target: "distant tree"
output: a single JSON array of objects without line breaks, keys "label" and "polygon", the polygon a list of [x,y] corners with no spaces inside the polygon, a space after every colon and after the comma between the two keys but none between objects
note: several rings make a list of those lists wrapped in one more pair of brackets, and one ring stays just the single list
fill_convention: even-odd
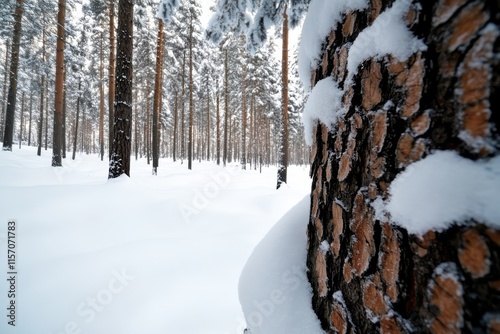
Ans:
[{"label": "distant tree", "polygon": [[131,134],[132,110],[132,69],[133,65],[132,61],[133,47],[133,0],[119,0],[118,23],[118,33],[116,75],[115,113],[114,117],[113,138],[113,143],[111,149],[111,155],[108,178],[116,178],[123,174],[130,176]]},{"label": "distant tree", "polygon": [[154,94],[153,111],[153,135],[152,139],[153,159],[153,175],[157,175],[157,169],[159,165],[160,145],[159,139],[160,135],[159,130],[160,123],[161,101],[162,73],[163,55],[164,44],[163,41],[163,20],[159,19],[158,22],[158,29],[157,46],[156,57],[155,80]]},{"label": "distant tree", "polygon": [[14,123],[16,103],[17,93],[19,54],[21,34],[22,25],[23,7],[24,5],[23,0],[17,0],[17,4],[14,15],[14,24],[12,38],[12,45],[11,62],[9,78],[9,87],[6,112],[5,121],[5,126],[3,142],[3,151],[12,151],[14,131]]}]

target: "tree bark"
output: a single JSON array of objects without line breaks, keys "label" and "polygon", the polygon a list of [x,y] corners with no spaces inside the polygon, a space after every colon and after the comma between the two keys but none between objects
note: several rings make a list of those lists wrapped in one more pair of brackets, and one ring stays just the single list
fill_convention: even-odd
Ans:
[{"label": "tree bark", "polygon": [[100,156],[102,162],[103,160],[105,147],[104,149],[104,64],[103,57],[104,59],[103,50],[103,32],[101,32],[100,36],[100,40],[99,75],[99,79],[100,77],[99,84],[99,140]]},{"label": "tree bark", "polygon": [[[484,160],[498,155],[499,105],[497,95],[500,90],[500,77],[498,7],[493,2],[440,0],[435,2],[413,1],[404,19],[410,30],[427,44],[427,51],[415,53],[404,62],[391,57],[365,59],[351,83],[346,82],[347,53],[357,35],[375,20],[391,4],[372,0],[366,10],[346,13],[341,23],[325,40],[321,65],[311,76],[313,84],[331,75],[343,90],[342,107],[346,108],[346,114],[330,132],[325,125],[319,124],[314,128],[311,173],[313,180],[308,238],[307,264],[313,291],[313,307],[326,333],[460,333],[497,333],[500,322],[500,230],[489,227],[479,219],[458,222],[452,227],[442,231],[430,231],[419,237],[394,224],[390,217],[376,217],[372,204],[377,198],[388,199],[390,186],[396,175],[435,150],[453,150],[472,160]],[[330,246],[325,253],[323,246],[325,242]]]},{"label": "tree bark", "polygon": [[3,141],[3,151],[12,151],[14,131],[14,124],[16,103],[19,59],[20,40],[21,36],[23,8],[23,0],[17,0],[17,3],[14,15],[14,28],[12,40],[12,49],[9,79],[9,86],[6,111],[5,120],[5,127]]},{"label": "tree bark", "polygon": [[32,111],[33,95],[33,91],[31,91],[30,96],[29,114],[28,132],[28,146],[31,146],[31,142],[32,124]]},{"label": "tree bark", "polygon": [[174,163],[176,160],[177,149],[178,139],[178,94],[176,90],[175,94],[174,103],[174,108],[173,123],[174,121],[173,137],[172,154]]},{"label": "tree bark", "polygon": [[57,41],[56,48],[57,48],[56,55],[55,93],[55,103],[53,129],[53,142],[52,167],[58,167],[62,166],[63,117],[64,82],[64,59],[65,37],[65,20],[66,4],[65,0],[59,0],[58,9],[59,7],[58,16]]},{"label": "tree bark", "polygon": [[38,143],[37,156],[41,156],[42,145],[43,133],[44,113],[44,92],[45,80],[45,76],[43,73],[41,77],[40,92],[40,109],[39,120],[38,139]]},{"label": "tree bark", "polygon": [[220,109],[219,92],[217,92],[216,101],[216,155],[217,165],[220,165],[220,116]]},{"label": "tree bark", "polygon": [[11,40],[7,40],[6,43],[5,64],[4,62],[4,74],[3,87],[2,100],[0,108],[0,135],[3,139],[5,125],[6,107],[7,107],[6,103],[7,85],[7,80],[9,77],[9,71],[7,70],[9,66],[10,41]]},{"label": "tree bark", "polygon": [[131,136],[132,106],[132,69],[133,65],[132,61],[133,47],[133,0],[119,0],[118,27],[118,32],[116,75],[117,80],[116,83],[114,111],[113,143],[111,149],[111,155],[108,178],[115,178],[125,174],[130,177]]},{"label": "tree bark", "polygon": [[225,103],[224,126],[224,132],[223,155],[223,164],[224,168],[228,159],[228,131],[229,125],[228,127],[229,116],[228,118],[229,111],[229,107],[228,103],[229,99],[228,96],[229,92],[228,85],[229,87],[228,78],[228,52],[226,48],[225,53]]},{"label": "tree bark", "polygon": [[[76,105],[75,127],[74,133],[73,148],[72,156],[72,160],[75,160],[77,147],[78,129],[79,122],[80,106],[80,102],[81,82],[81,78],[80,76],[78,83],[78,95]],[[101,162],[103,159],[102,148],[102,144],[100,141],[101,155]],[[100,134],[99,132],[100,137],[99,137],[101,140],[101,130],[102,128],[100,126]]]},{"label": "tree bark", "polygon": [[[246,171],[247,158],[246,160],[247,154],[246,144],[247,112],[245,88],[246,64],[243,64],[242,71],[241,83],[242,105],[242,138],[242,144],[241,149],[242,147],[241,161],[242,169]],[[251,129],[250,132],[251,134]]]},{"label": "tree bark", "polygon": [[193,149],[193,120],[194,112],[193,89],[193,25],[191,20],[190,28],[189,47],[189,108],[189,127],[188,150],[188,169],[190,170],[192,169]]},{"label": "tree bark", "polygon": [[22,145],[22,141],[24,121],[24,107],[25,93],[23,90],[21,100],[20,123],[20,127],[19,138],[19,149],[21,149]]},{"label": "tree bark", "polygon": [[159,152],[160,146],[159,139],[159,124],[160,110],[161,106],[160,102],[162,83],[162,74],[163,52],[163,20],[159,18],[158,28],[157,45],[156,60],[154,97],[153,106],[153,135],[152,139],[153,159],[153,167],[152,174],[157,176],[157,169],[159,165]]},{"label": "tree bark", "polygon": [[116,59],[115,50],[115,29],[114,25],[115,19],[115,0],[110,0],[109,5],[109,50],[108,79],[108,98],[109,118],[108,131],[110,156],[111,158],[111,152],[112,142],[114,137],[113,133],[114,125],[114,113],[115,103],[114,105],[115,97],[116,84],[115,73],[116,69],[115,68]]},{"label": "tree bark", "polygon": [[280,139],[279,156],[277,182],[277,189],[279,189],[282,183],[287,183],[288,151],[288,22],[287,7],[286,5],[283,14],[282,58],[282,109],[281,130]]}]

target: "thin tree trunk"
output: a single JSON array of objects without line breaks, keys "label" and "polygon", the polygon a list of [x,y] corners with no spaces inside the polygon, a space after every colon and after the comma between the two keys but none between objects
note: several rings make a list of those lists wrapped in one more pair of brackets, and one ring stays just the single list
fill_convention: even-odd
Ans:
[{"label": "thin tree trunk", "polygon": [[66,5],[65,0],[59,0],[58,23],[56,53],[56,65],[55,88],[55,103],[53,129],[53,144],[52,167],[57,167],[62,166],[62,156],[61,151],[62,147],[63,125],[63,116],[64,78],[64,58],[65,36],[65,19]]},{"label": "thin tree trunk", "polygon": [[150,91],[149,80],[146,80],[146,112],[145,133],[145,138],[144,136],[147,161],[148,166],[150,164],[151,152],[150,147],[151,149],[151,118],[150,105],[150,101],[149,97],[150,95]]},{"label": "thin tree trunk", "polygon": [[185,151],[185,77],[186,57],[186,53],[184,49],[183,56],[182,75],[182,79],[181,87],[182,85],[181,100],[182,107],[181,112],[181,161],[183,162],[184,161],[186,152]]},{"label": "thin tree trunk", "polygon": [[42,143],[43,133],[44,113],[44,93],[45,79],[45,75],[42,75],[41,79],[40,98],[40,110],[39,119],[38,140],[38,146],[37,155],[41,157]]},{"label": "thin tree trunk", "polygon": [[193,28],[191,20],[190,28],[189,51],[189,110],[189,127],[188,150],[188,169],[190,170],[192,169],[193,147],[193,116],[194,112],[193,95],[193,55],[192,57],[193,49]]},{"label": "thin tree trunk", "polygon": [[173,160],[175,163],[176,159],[177,148],[178,138],[178,95],[177,91],[175,91],[174,108],[174,120],[173,139],[173,143],[172,152]]},{"label": "thin tree trunk", "polygon": [[25,93],[23,90],[21,100],[20,120],[20,124],[19,139],[19,149],[21,149],[22,143],[23,130],[24,116],[24,107]]},{"label": "thin tree trunk", "polygon": [[211,140],[210,135],[210,94],[209,87],[207,84],[207,137],[206,135],[207,140],[206,145],[207,143],[207,160],[209,161],[211,160],[210,155],[210,144]]},{"label": "thin tree trunk", "polygon": [[135,160],[138,160],[139,144],[138,122],[138,96],[139,88],[138,90],[136,86],[135,92],[134,105],[134,138],[135,156]]},{"label": "thin tree trunk", "polygon": [[[104,89],[104,64],[103,57],[104,59],[103,50],[103,44],[104,34],[101,30],[100,39],[100,53],[99,76],[100,80],[99,89],[99,140],[100,156],[102,162],[103,160],[105,148],[104,145]],[[112,122],[110,118],[110,124]]]},{"label": "thin tree trunk", "polygon": [[0,137],[3,138],[5,125],[6,107],[7,107],[6,103],[7,85],[7,80],[9,77],[9,62],[10,44],[10,40],[6,40],[6,52],[5,56],[4,73],[3,88],[2,99],[0,109]]},{"label": "thin tree trunk", "polygon": [[132,106],[132,73],[133,68],[132,64],[133,44],[133,0],[119,0],[118,30],[118,36],[116,74],[117,81],[115,99],[116,103],[114,113],[113,141],[108,178],[116,178],[123,174],[130,176],[131,136]]},{"label": "thin tree trunk", "polygon": [[242,71],[241,83],[242,105],[242,135],[241,137],[242,141],[241,150],[242,148],[241,161],[242,169],[246,171],[247,157],[246,139],[247,115],[247,110],[246,99],[245,88],[246,64],[243,64]]},{"label": "thin tree trunk", "polygon": [[32,124],[32,111],[33,95],[33,91],[31,91],[30,96],[29,114],[28,137],[28,146],[31,146],[31,142]]},{"label": "thin tree trunk", "polygon": [[12,151],[14,128],[15,110],[16,106],[17,84],[19,59],[19,55],[21,32],[21,26],[23,11],[23,0],[17,0],[17,4],[14,16],[14,28],[12,42],[12,49],[9,80],[9,87],[5,121],[5,126],[3,142],[3,151]]},{"label": "thin tree trunk", "polygon": [[157,176],[157,169],[159,165],[160,144],[159,140],[160,132],[159,134],[160,108],[160,103],[162,83],[162,75],[163,53],[163,20],[159,18],[158,23],[157,52],[156,53],[156,66],[153,108],[153,135],[152,139],[153,161],[153,167],[152,174]]},{"label": "thin tree trunk", "polygon": [[49,112],[49,107],[48,109],[49,103],[48,83],[48,79],[47,79],[45,87],[45,115],[46,113],[45,122],[45,137],[44,150],[47,151],[48,147],[48,132],[49,126],[48,128]]},{"label": "thin tree trunk", "polygon": [[111,158],[111,148],[113,144],[113,137],[114,121],[115,119],[114,114],[115,104],[114,106],[115,96],[115,70],[116,72],[115,65],[116,60],[115,49],[115,29],[114,25],[115,17],[115,0],[110,0],[109,7],[109,47],[108,82],[108,97],[109,119],[108,129],[109,145],[109,155]]},{"label": "thin tree trunk", "polygon": [[[75,160],[77,147],[78,130],[79,120],[80,106],[81,78],[80,76],[78,83],[78,95],[76,105],[76,110],[75,125],[74,136],[73,147],[72,156],[72,160]],[[101,161],[103,160],[102,151],[101,152]]]},{"label": "thin tree trunk", "polygon": [[228,85],[228,52],[226,48],[225,53],[225,108],[224,123],[224,127],[223,160],[223,165],[225,168],[228,157],[228,126],[229,116],[228,118],[229,111],[229,107],[228,103],[229,99],[228,96],[229,92]]},{"label": "thin tree trunk", "polygon": [[217,90],[216,103],[216,155],[217,165],[220,165],[220,144],[221,139],[220,136],[220,108],[219,97],[219,93]]},{"label": "thin tree trunk", "polygon": [[67,98],[66,89],[67,91],[66,82],[66,62],[64,62],[63,66],[63,98],[62,119],[62,133],[61,137],[62,141],[62,158],[65,159],[66,157],[66,123],[67,113],[66,115],[67,109],[67,103],[66,96]]},{"label": "thin tree trunk", "polygon": [[282,58],[282,113],[281,128],[280,143],[279,158],[277,182],[277,189],[279,189],[282,183],[287,183],[288,151],[288,22],[287,7],[286,5],[283,14]]}]

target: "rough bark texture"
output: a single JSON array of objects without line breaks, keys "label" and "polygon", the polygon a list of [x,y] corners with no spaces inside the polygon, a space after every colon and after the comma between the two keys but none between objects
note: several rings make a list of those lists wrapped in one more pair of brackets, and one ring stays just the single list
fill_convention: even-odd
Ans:
[{"label": "rough bark texture", "polygon": [[282,183],[287,183],[287,178],[288,156],[289,155],[288,148],[289,131],[288,130],[288,17],[286,9],[286,5],[283,13],[282,42],[282,110],[281,129],[278,167],[277,178],[277,189],[279,189]]},{"label": "rough bark texture", "polygon": [[[329,36],[325,36],[323,63],[311,77],[316,82],[327,76],[333,76],[345,92],[343,102],[348,111],[331,132],[322,124],[315,128],[311,174],[313,179],[310,223],[308,227],[308,268],[313,291],[313,307],[327,333],[395,333],[418,332],[445,333],[471,332],[478,333],[498,333],[500,321],[500,231],[489,228],[480,221],[464,221],[445,231],[416,236],[392,224],[390,220],[377,220],[371,204],[378,196],[388,199],[388,189],[395,176],[412,163],[421,159],[436,149],[457,151],[463,156],[473,160],[484,159],[498,154],[499,102],[497,95],[500,87],[500,50],[498,22],[498,2],[456,0],[414,1],[405,19],[412,32],[427,44],[428,51],[412,55],[406,62],[400,62],[389,56],[377,60],[368,58],[359,68],[351,87],[345,87],[347,51],[359,32],[371,24],[378,15],[391,5],[392,1],[373,0],[366,10],[346,14],[343,21]],[[326,240],[331,246],[325,256],[319,245]]]},{"label": "rough bark texture", "polygon": [[116,70],[116,89],[114,107],[115,112],[114,117],[113,139],[108,178],[115,178],[123,174],[130,176],[131,134],[132,110],[132,62],[133,40],[133,0],[119,0],[118,27],[117,59]]},{"label": "rough bark texture", "polygon": [[12,50],[9,77],[9,86],[5,118],[5,126],[3,140],[3,150],[8,151],[12,151],[14,131],[14,124],[16,104],[18,76],[19,56],[22,21],[24,0],[17,0],[14,16],[14,27],[12,41]]},{"label": "rough bark texture", "polygon": [[57,39],[55,86],[55,102],[53,128],[53,143],[52,166],[55,167],[62,166],[62,153],[63,145],[62,145],[64,133],[63,133],[64,85],[64,59],[65,37],[65,22],[66,4],[65,0],[59,0]]},{"label": "rough bark texture", "polygon": [[163,20],[159,19],[158,28],[157,45],[155,75],[154,102],[153,100],[153,133],[152,140],[153,162],[153,175],[157,175],[157,169],[159,165],[160,145],[160,130],[159,125],[160,121],[161,105],[160,101],[162,82],[162,74],[163,52]]}]

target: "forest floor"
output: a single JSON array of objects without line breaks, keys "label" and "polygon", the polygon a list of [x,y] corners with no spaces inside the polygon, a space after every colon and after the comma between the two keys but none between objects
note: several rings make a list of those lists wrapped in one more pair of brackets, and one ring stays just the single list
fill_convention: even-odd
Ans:
[{"label": "forest floor", "polygon": [[[67,333],[226,334],[242,333],[245,325],[238,297],[238,282],[240,274],[251,252],[275,222],[310,192],[309,166],[289,166],[289,184],[276,191],[276,167],[242,171],[234,162],[225,169],[211,162],[194,162],[192,171],[187,171],[187,165],[167,159],[161,159],[158,176],[151,176],[151,166],[143,159],[132,161],[131,176],[107,181],[107,161],[101,162],[97,155],[78,155],[76,160],[64,159],[62,168],[50,168],[51,152],[45,150],[39,158],[34,147],[15,148],[13,152],[0,152],[0,294],[0,333]],[[15,221],[15,247],[16,297],[7,299],[7,253],[8,223],[11,219]],[[8,325],[7,308],[13,299],[16,307],[16,327]]]}]

